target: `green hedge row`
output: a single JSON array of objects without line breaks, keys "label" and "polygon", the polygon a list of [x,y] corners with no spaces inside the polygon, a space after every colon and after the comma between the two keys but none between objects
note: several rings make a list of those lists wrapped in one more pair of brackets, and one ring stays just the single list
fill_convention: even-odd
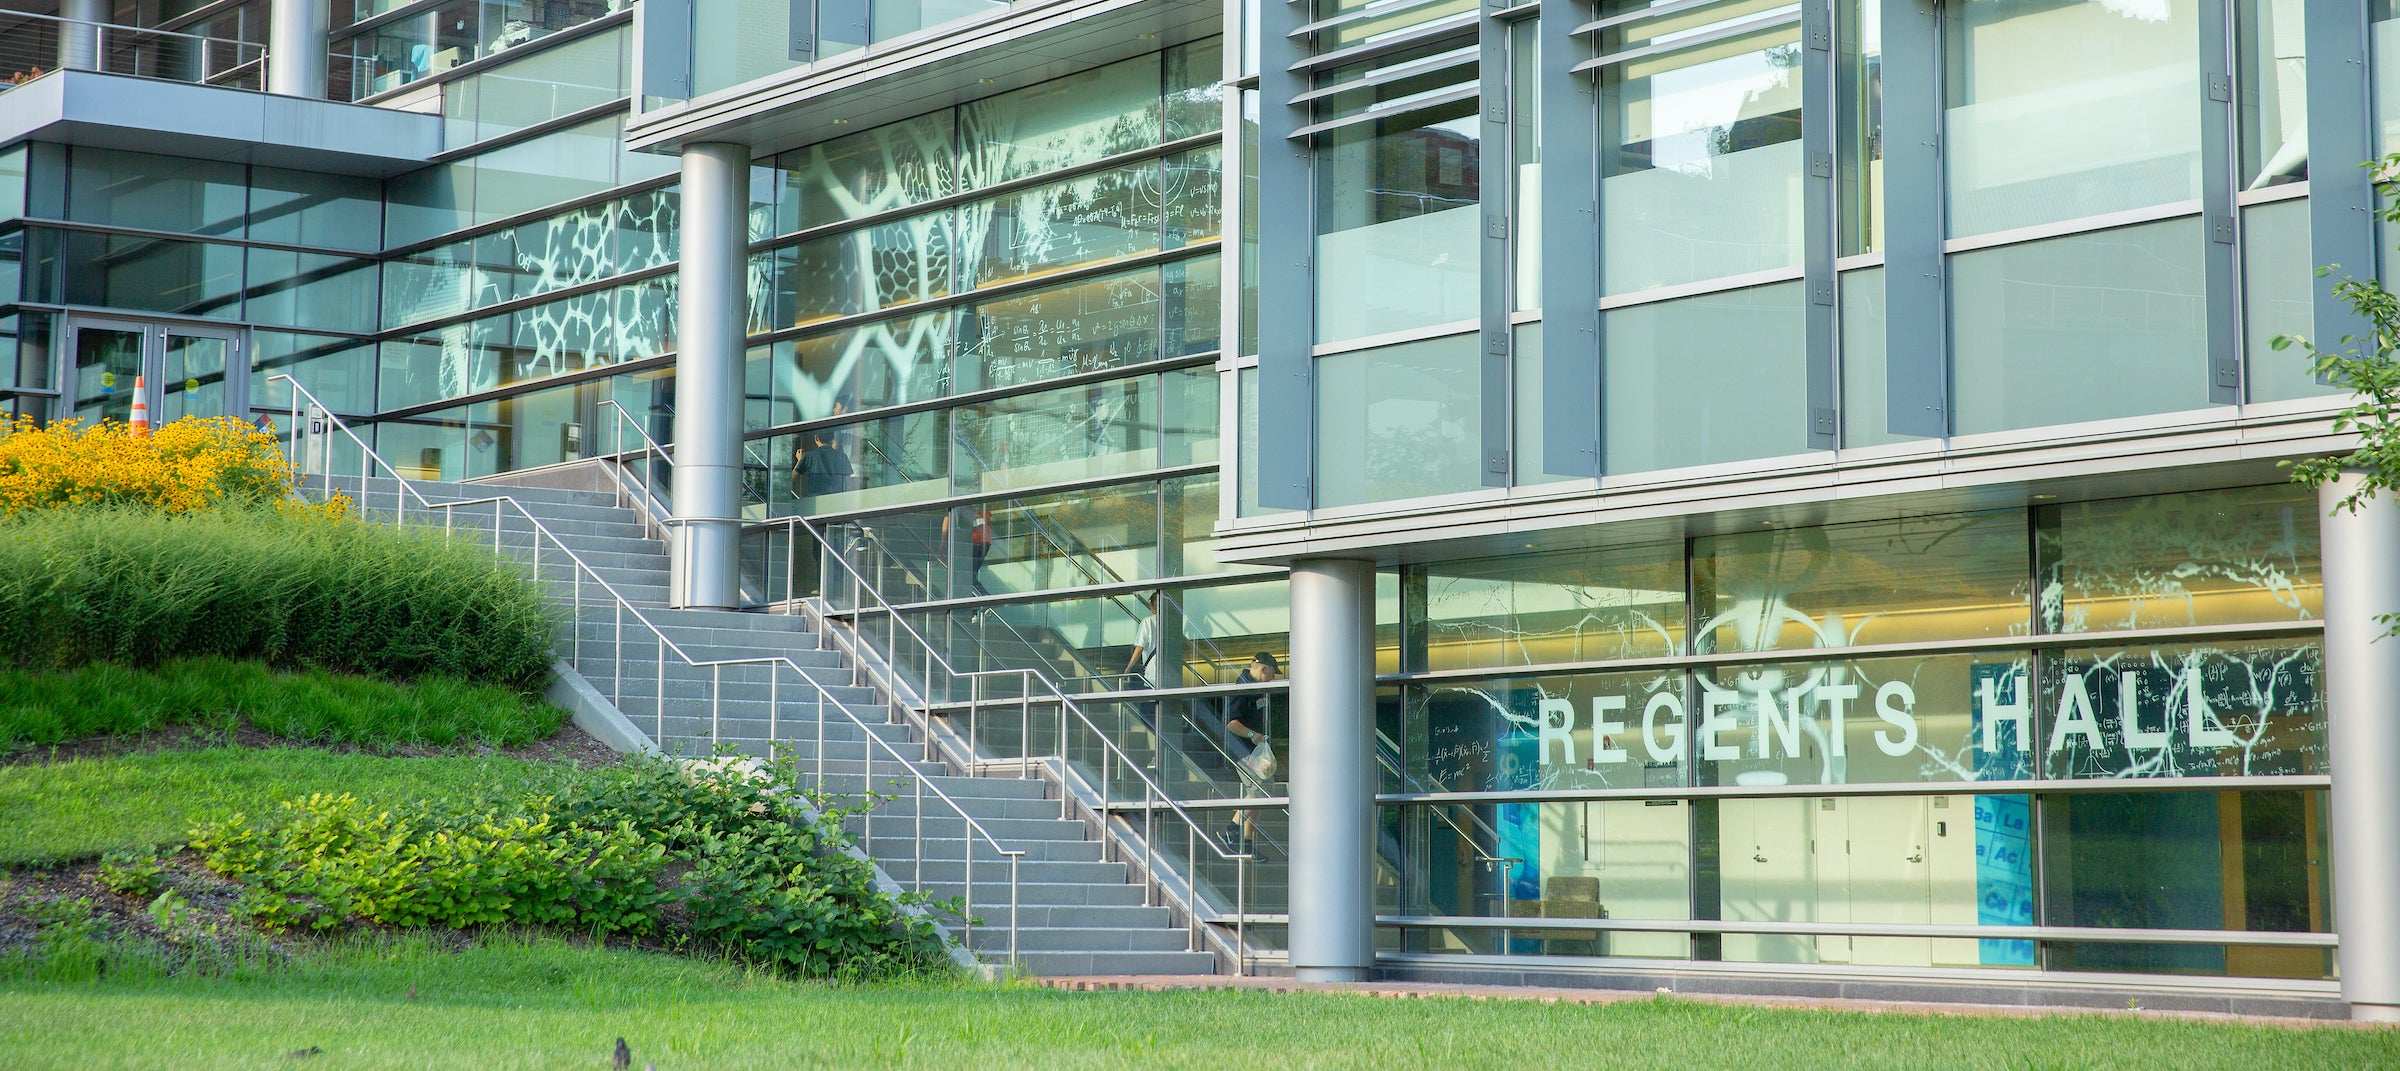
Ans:
[{"label": "green hedge row", "polygon": [[535,585],[489,549],[435,534],[261,508],[172,515],[137,511],[34,511],[0,523],[0,658],[28,668],[63,669],[104,662],[146,667],[181,658],[218,657],[402,679],[436,675],[531,691],[547,679],[558,621]]},{"label": "green hedge row", "polygon": [[65,670],[0,669],[0,756],[23,748],[62,744],[99,735],[130,734],[181,725],[225,732],[247,726],[288,740],[379,748],[408,745],[444,747],[470,742],[496,747],[522,746],[556,733],[566,712],[508,688],[435,676],[404,683],[316,670],[277,672],[258,662],[203,658],[172,661],[150,670],[101,663]]}]

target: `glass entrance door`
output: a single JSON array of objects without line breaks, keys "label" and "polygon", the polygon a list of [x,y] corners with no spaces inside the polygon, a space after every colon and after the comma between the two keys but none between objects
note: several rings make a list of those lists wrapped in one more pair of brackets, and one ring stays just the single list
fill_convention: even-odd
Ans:
[{"label": "glass entrance door", "polygon": [[106,420],[129,420],[137,377],[146,374],[144,365],[149,331],[147,326],[100,321],[78,321],[70,323],[67,346],[73,355],[72,415],[88,424]]},{"label": "glass entrance door", "polygon": [[160,401],[155,405],[156,420],[164,424],[185,416],[244,416],[244,408],[228,389],[236,368],[233,362],[235,339],[223,335],[190,333],[176,328],[165,329],[161,350]]},{"label": "glass entrance door", "polygon": [[142,384],[151,423],[157,426],[187,416],[247,416],[246,363],[239,331],[75,316],[67,324],[67,347],[74,356],[70,385],[71,415],[88,423],[103,420],[129,421],[137,379]]}]

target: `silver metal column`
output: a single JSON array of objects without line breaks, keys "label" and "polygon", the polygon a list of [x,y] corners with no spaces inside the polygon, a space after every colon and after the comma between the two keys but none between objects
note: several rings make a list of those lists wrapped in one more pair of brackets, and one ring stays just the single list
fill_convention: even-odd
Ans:
[{"label": "silver metal column", "polygon": [[269,45],[266,56],[267,91],[280,95],[320,99],[327,97],[328,39],[330,24],[327,0],[272,0],[269,15]]},{"label": "silver metal column", "polygon": [[60,8],[60,17],[72,21],[58,24],[58,67],[69,70],[99,70],[101,65],[101,31],[97,25],[111,22],[112,10],[108,0],[64,0]]},{"label": "silver metal column", "polygon": [[739,604],[740,476],[746,291],[744,278],[750,154],[748,146],[723,143],[686,145],[681,154],[681,223],[672,490],[675,526],[671,602],[678,607],[733,608]]},{"label": "silver metal column", "polygon": [[1374,564],[1364,560],[1309,559],[1293,562],[1290,577],[1290,792],[1289,947],[1294,976],[1302,982],[1366,981],[1374,959],[1373,855],[1375,842],[1374,689]]},{"label": "silver metal column", "polygon": [[2400,637],[2389,637],[2378,615],[2400,611],[2400,503],[2373,500],[2354,513],[2334,511],[2332,506],[2356,487],[2356,474],[2320,489],[2325,626],[2324,638],[2331,779],[2330,816],[2335,915],[2342,994],[2356,1020],[2400,1021]]}]

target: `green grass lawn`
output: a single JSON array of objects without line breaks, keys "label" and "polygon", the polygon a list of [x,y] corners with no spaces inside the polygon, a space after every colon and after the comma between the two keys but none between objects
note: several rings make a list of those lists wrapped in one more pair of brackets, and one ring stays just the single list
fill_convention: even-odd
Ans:
[{"label": "green grass lawn", "polygon": [[1584,1005],[1228,992],[1067,993],[1012,986],[952,985],[845,987],[777,981],[718,963],[501,936],[462,952],[439,952],[418,941],[355,943],[288,967],[237,977],[87,984],[0,983],[0,1065],[20,1069],[292,1067],[285,1054],[316,1048],[308,1068],[603,1068],[618,1035],[632,1047],[635,1068],[937,1067],[1360,1068],[1866,1068],[2223,1068],[2249,1070],[2400,1067],[2400,1032],[2258,1027],[2116,1017],[1984,1018],[1796,1011],[1673,1000]]},{"label": "green grass lawn", "polygon": [[92,858],[110,850],[182,842],[196,820],[225,812],[264,813],[282,800],[318,792],[350,792],[365,800],[398,802],[425,797],[468,797],[535,784],[551,767],[502,757],[391,758],[299,748],[225,748],[167,751],[54,763],[0,766],[0,867],[46,866]]}]

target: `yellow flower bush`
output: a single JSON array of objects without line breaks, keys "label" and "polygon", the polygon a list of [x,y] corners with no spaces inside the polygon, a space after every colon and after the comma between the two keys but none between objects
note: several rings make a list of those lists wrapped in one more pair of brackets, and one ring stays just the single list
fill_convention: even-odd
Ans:
[{"label": "yellow flower bush", "polygon": [[233,505],[277,504],[286,510],[337,516],[347,513],[347,500],[338,497],[323,506],[306,506],[292,499],[293,471],[277,438],[232,417],[185,417],[143,436],[116,420],[87,425],[73,419],[38,427],[27,417],[0,426],[0,518],[34,510],[86,507],[134,507],[176,513]]}]

